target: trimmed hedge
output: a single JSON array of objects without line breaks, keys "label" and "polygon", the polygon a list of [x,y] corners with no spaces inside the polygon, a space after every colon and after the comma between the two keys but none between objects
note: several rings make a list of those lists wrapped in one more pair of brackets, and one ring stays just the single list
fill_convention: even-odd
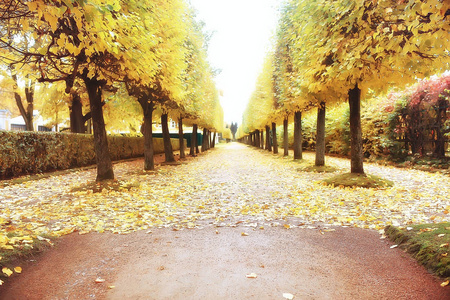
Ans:
[{"label": "trimmed hedge", "polygon": [[[93,139],[92,135],[61,133],[27,132],[0,131],[0,178],[9,178],[25,174],[34,174],[49,171],[66,169],[85,166],[95,164],[95,155]],[[144,150],[144,141],[143,137],[108,136],[109,149],[112,160],[118,160],[143,156]],[[164,153],[163,140],[159,138],[154,138],[154,153]],[[179,150],[179,140],[171,139],[174,150]]]}]

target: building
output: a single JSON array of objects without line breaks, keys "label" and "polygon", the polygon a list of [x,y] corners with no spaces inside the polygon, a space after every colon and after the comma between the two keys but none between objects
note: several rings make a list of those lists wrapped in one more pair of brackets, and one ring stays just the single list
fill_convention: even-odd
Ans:
[{"label": "building", "polygon": [[[0,110],[0,130],[22,131],[26,130],[25,122],[22,116],[14,117],[16,118],[11,118],[11,113],[7,110]],[[33,123],[35,131],[54,131],[54,128],[50,128],[46,127],[43,118],[39,114],[37,110],[33,110]]]}]

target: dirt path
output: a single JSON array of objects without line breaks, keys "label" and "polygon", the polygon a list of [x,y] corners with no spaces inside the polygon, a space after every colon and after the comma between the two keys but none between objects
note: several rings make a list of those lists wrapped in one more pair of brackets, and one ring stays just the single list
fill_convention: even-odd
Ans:
[{"label": "dirt path", "polygon": [[[89,207],[87,203],[96,199],[97,194],[78,194],[69,192],[69,187],[94,178],[92,170],[3,189],[1,195],[11,206],[20,203],[24,212],[42,202],[55,219],[49,226],[78,226],[92,233],[82,235],[75,233],[63,237],[55,248],[23,265],[23,273],[12,278],[0,288],[0,299],[283,299],[283,293],[293,294],[295,299],[450,299],[450,290],[439,286],[440,282],[415,263],[409,256],[380,238],[376,230],[353,228],[348,226],[375,228],[391,221],[404,223],[413,218],[419,222],[428,218],[448,220],[446,215],[439,214],[442,205],[448,204],[441,194],[446,192],[446,178],[421,172],[394,169],[368,165],[370,173],[381,173],[396,180],[397,187],[388,191],[332,189],[318,185],[315,181],[328,175],[299,173],[294,163],[233,143],[218,149],[178,167],[163,166],[158,174],[140,174],[141,161],[129,162],[116,166],[117,177],[139,182],[136,193],[130,191],[102,193],[101,209]],[[87,199],[82,207],[71,214],[56,214],[48,199],[59,199],[58,205],[66,210],[82,200]],[[425,194],[435,200],[433,206],[419,204],[430,200],[422,198]],[[78,215],[83,211],[89,212],[82,225]],[[330,159],[330,163],[344,164],[348,161]],[[104,220],[100,229],[96,219],[99,215]],[[137,221],[133,219],[136,207],[140,216]],[[256,273],[258,278],[246,278],[249,273]],[[105,279],[103,283],[94,283],[97,278]],[[127,235],[107,233],[116,230]],[[67,188],[57,188],[61,181]],[[369,216],[381,216],[370,221]],[[149,202],[155,205],[146,209]],[[122,209],[125,215],[117,213]]]}]

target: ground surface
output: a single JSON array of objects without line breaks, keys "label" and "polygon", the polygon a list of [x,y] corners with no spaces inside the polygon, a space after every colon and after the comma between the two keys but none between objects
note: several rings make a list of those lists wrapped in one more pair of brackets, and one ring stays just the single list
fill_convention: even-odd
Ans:
[{"label": "ground surface", "polygon": [[[2,188],[0,195],[0,219],[8,219],[8,226],[35,234],[51,231],[63,236],[54,248],[22,265],[23,274],[15,274],[0,287],[0,299],[284,299],[283,293],[293,294],[294,299],[450,299],[450,289],[440,287],[440,280],[429,274],[406,254],[383,239],[377,230],[388,224],[404,225],[423,222],[448,221],[449,200],[448,176],[367,164],[367,172],[395,181],[395,187],[385,190],[343,189],[324,186],[316,181],[335,174],[306,173],[298,171],[299,165],[287,159],[237,144],[230,144],[188,161],[180,166],[161,166],[157,172],[145,173],[141,172],[142,160],[115,165],[115,173],[124,188],[96,193],[81,188],[95,179],[95,170],[82,171]],[[345,171],[349,170],[349,161],[329,157],[327,163]],[[246,277],[255,272],[256,278]],[[105,279],[97,284],[96,279]]]}]

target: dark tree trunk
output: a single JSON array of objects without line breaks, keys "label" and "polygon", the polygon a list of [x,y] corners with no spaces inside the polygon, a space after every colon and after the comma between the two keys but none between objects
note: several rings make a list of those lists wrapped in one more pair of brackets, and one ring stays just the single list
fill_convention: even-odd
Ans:
[{"label": "dark tree trunk", "polygon": [[264,149],[264,130],[261,130],[260,133],[260,143],[259,147],[262,149]]},{"label": "dark tree trunk", "polygon": [[214,148],[215,148],[216,136],[216,132],[214,132],[213,137],[211,143],[211,147]]},{"label": "dark tree trunk", "polygon": [[207,142],[208,138],[207,133],[207,129],[205,128],[203,128],[202,141],[201,151],[203,152],[207,151]]},{"label": "dark tree trunk", "polygon": [[145,98],[141,98],[138,100],[141,105],[143,109],[144,115],[144,122],[142,128],[142,132],[144,136],[144,170],[154,170],[154,152],[152,132],[152,115],[154,107],[154,103]]},{"label": "dark tree trunk", "polygon": [[211,149],[212,147],[211,139],[212,135],[212,133],[209,129],[208,131],[208,149]]},{"label": "dark tree trunk", "polygon": [[351,173],[364,174],[363,163],[363,146],[362,139],[361,118],[360,111],[361,91],[356,84],[354,89],[349,90],[348,94],[349,98],[350,116],[350,123],[351,145]]},{"label": "dark tree trunk", "polygon": [[80,94],[75,93],[73,94],[72,95],[72,102],[69,108],[70,112],[70,129],[72,133],[85,133],[84,119],[83,116],[81,99],[79,95]]},{"label": "dark tree trunk", "polygon": [[283,131],[284,129],[283,136],[283,142],[284,152],[284,156],[288,156],[289,154],[289,149],[288,132],[288,118],[286,117],[283,121]]},{"label": "dark tree trunk", "polygon": [[184,142],[183,125],[183,119],[180,115],[179,120],[179,125],[178,123],[179,129],[179,136],[180,154],[180,159],[184,159],[185,157],[185,147]]},{"label": "dark tree trunk", "polygon": [[174,162],[175,160],[172,147],[171,142],[168,125],[168,115],[169,114],[165,113],[161,115],[161,121],[163,138],[164,144],[165,162]]},{"label": "dark tree trunk", "polygon": [[256,130],[254,134],[255,134],[255,144],[254,146],[258,148],[260,147],[260,134],[259,130]]},{"label": "dark tree trunk", "polygon": [[[195,153],[198,154],[200,153],[199,146],[199,141],[197,137],[196,136],[195,143]],[[196,126],[196,134],[197,136],[198,129],[198,125],[194,125]]]},{"label": "dark tree trunk", "polygon": [[[34,102],[34,98],[35,84],[33,80],[27,82],[25,89],[25,96],[27,104],[26,109],[23,103],[20,95],[16,91],[14,94],[16,103],[21,115],[24,120],[26,127],[26,131],[34,131],[33,118]],[[14,81],[17,86],[17,75],[12,75]]]},{"label": "dark tree trunk", "polygon": [[325,102],[321,102],[318,108],[317,119],[316,145],[316,150],[315,165],[318,166],[324,166],[325,164],[325,122],[326,106]]},{"label": "dark tree trunk", "polygon": [[110,179],[114,179],[114,174],[109,151],[106,131],[102,108],[102,85],[105,83],[94,78],[92,80],[86,76],[83,77],[87,90],[89,96],[90,106],[92,117],[94,133],[94,146],[96,155],[97,169],[97,176],[96,180],[99,181]]},{"label": "dark tree trunk", "polygon": [[197,124],[194,124],[193,127],[192,132],[192,136],[190,150],[190,154],[191,156],[195,156],[196,155],[195,150],[196,150],[197,138]]},{"label": "dark tree trunk", "polygon": [[302,123],[301,125],[302,119],[302,115],[300,111],[296,111],[294,115],[294,158],[295,160],[300,159],[302,159]]},{"label": "dark tree trunk", "polygon": [[276,123],[274,122],[272,122],[272,136],[273,150],[273,154],[278,154],[278,147],[277,138]]},{"label": "dark tree trunk", "polygon": [[266,131],[266,150],[270,152],[272,151],[270,135],[270,126],[266,125],[265,127]]}]

